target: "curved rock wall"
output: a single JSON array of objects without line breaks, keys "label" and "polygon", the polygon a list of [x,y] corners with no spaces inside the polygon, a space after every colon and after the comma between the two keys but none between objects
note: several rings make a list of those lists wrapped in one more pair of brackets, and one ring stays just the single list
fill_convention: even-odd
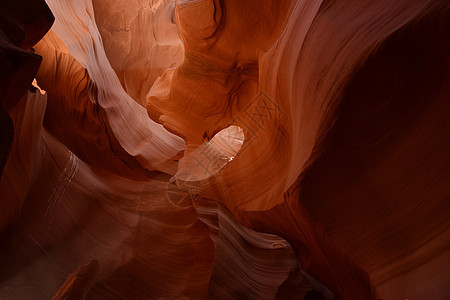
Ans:
[{"label": "curved rock wall", "polygon": [[0,266],[0,299],[180,299],[449,299],[447,284],[449,276],[450,192],[449,55],[450,6],[446,0],[371,1],[367,0],[288,0],[276,1],[192,0],[110,1],[94,0],[22,1],[0,3],[0,128]]}]

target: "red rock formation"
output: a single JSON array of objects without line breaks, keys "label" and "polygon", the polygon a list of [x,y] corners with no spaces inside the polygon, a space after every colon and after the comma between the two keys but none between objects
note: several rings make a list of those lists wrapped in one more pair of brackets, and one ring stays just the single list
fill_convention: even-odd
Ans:
[{"label": "red rock formation", "polygon": [[[31,86],[32,81],[38,69],[42,58],[31,49],[44,35],[50,28],[53,22],[53,16],[49,9],[43,0],[35,1],[19,0],[21,1],[3,1],[0,5],[0,90],[2,91],[0,97],[0,178],[3,178],[3,171],[13,143],[14,128],[14,124],[9,115]],[[2,231],[9,222],[20,210],[22,202],[8,197],[3,197],[0,203],[0,231]]]},{"label": "red rock formation", "polygon": [[67,279],[62,286],[57,292],[52,299],[56,300],[59,299],[84,299],[86,296],[90,288],[95,281],[96,274],[98,271],[98,262],[94,260],[86,265],[78,267]]},{"label": "red rock formation", "polygon": [[[49,33],[52,17],[43,1],[1,4],[0,39],[1,82],[0,113],[2,132],[0,196],[0,299],[159,299],[163,298],[218,299],[448,299],[450,194],[449,57],[450,6],[446,0],[400,0],[394,3],[382,0],[268,1],[200,0],[104,1],[46,0],[57,20]],[[30,89],[30,82],[37,76],[36,88]]]}]

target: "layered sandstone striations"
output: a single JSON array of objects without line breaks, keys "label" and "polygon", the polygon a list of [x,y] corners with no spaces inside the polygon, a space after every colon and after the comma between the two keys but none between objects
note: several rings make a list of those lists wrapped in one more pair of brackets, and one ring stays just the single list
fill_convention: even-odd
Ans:
[{"label": "layered sandstone striations", "polygon": [[0,5],[1,106],[0,189],[0,299],[158,299],[162,298],[261,299],[445,299],[449,298],[450,189],[449,58],[450,5],[444,0],[355,1],[251,0],[129,1],[67,0],[23,1]]}]

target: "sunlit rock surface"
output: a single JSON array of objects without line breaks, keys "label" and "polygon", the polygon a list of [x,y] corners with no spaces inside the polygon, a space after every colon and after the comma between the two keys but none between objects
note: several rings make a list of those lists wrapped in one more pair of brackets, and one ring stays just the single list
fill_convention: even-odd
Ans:
[{"label": "sunlit rock surface", "polygon": [[19,0],[0,3],[0,177],[0,299],[406,299],[450,299],[450,201],[450,4],[445,0],[376,0],[315,1],[155,0],[147,1],[99,0]]}]

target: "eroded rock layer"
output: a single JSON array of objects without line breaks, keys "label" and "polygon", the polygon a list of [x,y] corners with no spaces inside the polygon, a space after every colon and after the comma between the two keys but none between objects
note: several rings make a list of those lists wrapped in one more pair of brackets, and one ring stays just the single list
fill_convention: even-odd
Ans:
[{"label": "eroded rock layer", "polygon": [[[12,111],[24,96],[28,89],[34,89],[31,84],[33,79],[37,72],[42,59],[39,55],[35,54],[32,48],[45,34],[51,28],[54,18],[44,0],[31,1],[27,0],[19,1],[1,1],[0,6],[0,88],[1,92],[0,97],[0,178],[3,178],[3,171],[12,147],[14,132],[14,123],[11,117]],[[15,197],[8,197],[2,196],[0,203],[0,230],[1,232],[20,210],[22,202]]]},{"label": "eroded rock layer", "polygon": [[280,0],[194,0],[182,1],[64,0],[20,1],[0,3],[0,175],[0,299],[12,299],[440,299],[449,299],[450,189],[450,58],[450,4],[445,0],[377,0]]}]

